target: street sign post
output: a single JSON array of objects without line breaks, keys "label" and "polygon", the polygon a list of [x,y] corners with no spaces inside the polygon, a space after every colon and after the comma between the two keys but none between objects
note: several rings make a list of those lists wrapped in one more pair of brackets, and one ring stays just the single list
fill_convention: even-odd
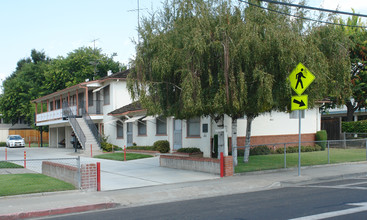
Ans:
[{"label": "street sign post", "polygon": [[301,174],[300,167],[301,169],[301,110],[307,109],[308,107],[308,95],[302,95],[309,85],[314,81],[315,77],[302,63],[299,63],[289,76],[291,87],[297,94],[299,96],[292,96],[291,101],[291,110],[298,110],[299,120],[299,139],[298,152],[299,150],[298,159],[298,176],[302,175]]}]

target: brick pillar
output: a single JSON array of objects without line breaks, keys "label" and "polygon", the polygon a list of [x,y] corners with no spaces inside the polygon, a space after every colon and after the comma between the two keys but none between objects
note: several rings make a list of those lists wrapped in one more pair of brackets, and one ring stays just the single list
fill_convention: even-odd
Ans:
[{"label": "brick pillar", "polygon": [[228,157],[224,157],[224,176],[233,176],[234,171],[233,170],[233,157],[231,156],[226,156]]},{"label": "brick pillar", "polygon": [[97,168],[96,164],[82,164],[81,169],[81,189],[92,191],[96,191],[97,189]]}]

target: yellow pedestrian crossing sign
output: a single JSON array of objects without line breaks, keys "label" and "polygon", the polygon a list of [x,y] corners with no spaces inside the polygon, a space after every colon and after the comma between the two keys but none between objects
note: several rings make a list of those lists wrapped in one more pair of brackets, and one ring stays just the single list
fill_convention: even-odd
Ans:
[{"label": "yellow pedestrian crossing sign", "polygon": [[300,96],[292,96],[291,101],[291,108],[292,112],[294,110],[303,110],[308,108],[308,95],[302,95]]},{"label": "yellow pedestrian crossing sign", "polygon": [[289,78],[291,85],[292,89],[299,95],[301,95],[313,81],[315,78],[315,76],[301,63],[299,63],[289,76]]}]

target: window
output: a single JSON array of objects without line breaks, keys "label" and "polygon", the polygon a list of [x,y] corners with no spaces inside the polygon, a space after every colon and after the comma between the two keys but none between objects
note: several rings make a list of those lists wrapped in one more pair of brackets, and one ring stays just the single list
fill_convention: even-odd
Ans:
[{"label": "window", "polygon": [[[292,111],[290,114],[290,119],[299,119],[299,117],[298,112],[300,111]],[[301,118],[305,118],[305,111],[303,110],[301,110]]]},{"label": "window", "polygon": [[54,111],[53,110],[54,105],[53,107],[53,101],[50,101],[49,104],[50,111]]},{"label": "window", "polygon": [[93,92],[92,91],[88,91],[88,106],[93,106]]},{"label": "window", "polygon": [[104,105],[109,105],[110,103],[110,87],[109,85],[105,87],[104,86],[103,91]]},{"label": "window", "polygon": [[198,117],[196,118],[188,119],[187,122],[187,136],[190,137],[196,137],[200,136],[200,118]]},{"label": "window", "polygon": [[146,135],[146,125],[145,121],[139,120],[138,121],[138,135]]},{"label": "window", "polygon": [[117,134],[117,138],[123,138],[123,123],[121,121],[117,121],[116,124]]},{"label": "window", "polygon": [[55,109],[60,109],[61,108],[60,105],[60,100],[56,100],[55,103]]},{"label": "window", "polygon": [[157,119],[156,117],[156,134],[159,135],[166,135],[167,133],[167,119],[162,117],[158,117]]}]

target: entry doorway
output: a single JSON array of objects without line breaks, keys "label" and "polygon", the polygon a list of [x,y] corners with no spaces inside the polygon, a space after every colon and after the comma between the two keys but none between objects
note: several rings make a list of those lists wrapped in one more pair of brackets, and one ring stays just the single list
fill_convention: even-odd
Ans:
[{"label": "entry doorway", "polygon": [[182,148],[182,120],[174,119],[174,123],[173,138],[173,148],[174,150],[178,150],[178,149]]},{"label": "entry doorway", "polygon": [[127,147],[133,146],[133,124],[132,122],[128,122],[127,125]]}]

